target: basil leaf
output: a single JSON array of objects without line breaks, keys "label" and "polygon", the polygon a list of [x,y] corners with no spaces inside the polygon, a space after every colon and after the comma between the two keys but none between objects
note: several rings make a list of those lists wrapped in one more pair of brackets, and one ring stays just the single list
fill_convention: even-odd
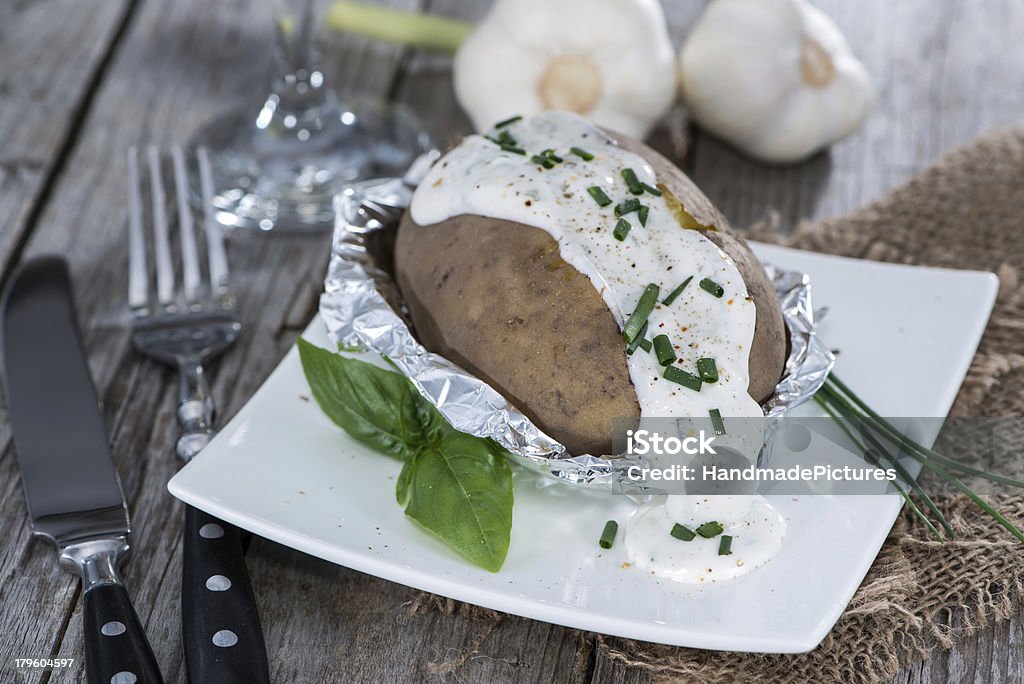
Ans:
[{"label": "basil leaf", "polygon": [[396,482],[396,501],[404,508],[408,502],[409,494],[408,494],[414,468],[416,461],[416,455],[406,460]]},{"label": "basil leaf", "polygon": [[503,450],[493,442],[455,431],[404,376],[316,347],[300,338],[298,345],[303,368],[315,399],[325,413],[356,440],[405,461],[396,483],[396,497],[406,514],[471,561],[495,573],[501,567],[508,551],[512,521],[513,491],[512,475]]},{"label": "basil leaf", "polygon": [[347,358],[315,346],[300,338],[298,346],[302,366],[314,397],[325,414],[356,440],[370,447],[396,457],[407,459],[437,431],[437,420],[444,420],[438,415],[434,416],[424,408],[425,403],[436,415],[436,409],[420,397],[414,386],[402,376],[356,359]]},{"label": "basil leaf", "polygon": [[451,430],[438,441],[424,448],[408,466],[409,474],[405,480],[399,478],[399,497],[407,495],[406,514],[428,529],[469,560],[492,572],[498,572],[508,552],[512,524],[513,486],[511,470],[499,447],[486,440]]}]

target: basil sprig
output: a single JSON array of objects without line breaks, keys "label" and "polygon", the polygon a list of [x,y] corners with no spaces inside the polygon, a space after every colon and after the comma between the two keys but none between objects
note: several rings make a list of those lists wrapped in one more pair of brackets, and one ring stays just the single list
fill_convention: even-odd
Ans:
[{"label": "basil sprig", "polygon": [[490,571],[498,572],[508,552],[512,522],[513,492],[512,474],[503,449],[491,441],[456,431],[404,376],[358,360],[347,358],[299,339],[298,346],[301,362],[314,398],[327,416],[357,441],[405,462],[396,484],[396,497],[406,514],[470,561]]}]

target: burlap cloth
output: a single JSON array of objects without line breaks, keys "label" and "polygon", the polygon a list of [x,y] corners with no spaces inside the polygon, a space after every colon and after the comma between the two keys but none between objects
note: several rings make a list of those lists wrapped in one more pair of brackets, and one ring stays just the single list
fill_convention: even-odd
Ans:
[{"label": "burlap cloth", "polygon": [[[956,531],[957,539],[941,544],[904,508],[868,575],[833,630],[816,650],[803,655],[768,655],[707,652],[597,635],[597,645],[611,658],[651,672],[654,679],[708,682],[872,682],[892,678],[901,668],[937,649],[947,648],[991,621],[1009,618],[1024,594],[1024,550],[1009,534],[960,495],[946,495],[936,501]],[[849,216],[800,225],[790,238],[782,238],[770,221],[752,228],[749,236],[810,250],[883,261],[994,271],[1000,278],[999,300],[952,412],[959,416],[1024,416],[1024,288],[1020,281],[1024,258],[1024,127],[992,133],[954,152],[879,201]],[[1024,493],[991,487],[987,498],[1019,525],[1024,523]],[[413,608],[464,612],[456,603],[423,594]],[[1020,453],[996,467],[1008,474],[1024,472]],[[438,663],[439,672],[450,670],[455,663]]]}]

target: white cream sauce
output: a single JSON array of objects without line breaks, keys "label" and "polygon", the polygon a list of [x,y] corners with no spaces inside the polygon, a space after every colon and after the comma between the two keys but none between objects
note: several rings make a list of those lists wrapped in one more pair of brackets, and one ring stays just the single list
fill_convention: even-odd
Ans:
[{"label": "white cream sauce", "polygon": [[[681,228],[665,199],[648,192],[632,195],[621,171],[632,168],[640,182],[656,188],[659,179],[645,159],[618,146],[615,141],[581,117],[566,112],[546,112],[503,128],[527,154],[511,153],[483,135],[470,135],[437,162],[419,185],[409,206],[413,221],[427,227],[458,215],[471,214],[512,221],[546,230],[558,243],[561,258],[591,280],[621,327],[636,306],[645,287],[652,282],[660,287],[658,304],[648,319],[647,340],[666,333],[675,348],[676,366],[697,376],[696,361],[704,356],[715,359],[719,381],[703,384],[699,392],[666,379],[655,355],[639,349],[627,359],[642,418],[707,417],[714,408],[725,418],[763,416],[760,406],[748,395],[748,357],[754,333],[755,308],[734,261],[699,231]],[[697,576],[697,566],[717,567],[740,558],[711,562],[702,555],[680,550],[678,541],[668,536],[671,522],[658,533],[651,525],[670,510],[663,506],[636,518],[627,532],[627,553],[638,558],[660,558],[645,564],[657,573],[678,578]],[[735,518],[733,525],[746,525],[744,542],[734,541],[734,549],[760,534],[781,540],[781,528],[773,522],[756,522],[767,518],[760,503],[746,518]],[[614,238],[616,204],[634,197],[649,208],[645,226],[635,211],[624,216],[633,226],[624,241]],[[551,149],[563,161],[548,169],[532,161],[532,156]],[[705,497],[701,510],[707,521],[727,516],[715,511],[717,497]],[[690,275],[694,278],[670,306],[662,305],[663,299]],[[706,277],[725,289],[719,299],[698,285]],[[587,190],[599,186],[612,202],[602,208]],[[570,152],[575,145],[595,157],[588,161]],[[707,544],[687,544],[690,550],[718,545],[706,540]],[[670,500],[695,498],[675,495]]]},{"label": "white cream sauce", "polygon": [[[708,584],[734,579],[762,566],[774,556],[781,546],[786,527],[785,518],[762,497],[757,495],[682,496],[675,494],[642,507],[626,522],[625,547],[629,562],[636,568],[649,571],[658,576],[690,584]],[[732,536],[731,553],[719,555],[720,536],[706,539],[698,535],[688,542],[670,536],[669,532],[677,523],[693,531],[708,521],[718,521],[724,529],[722,534]]]}]

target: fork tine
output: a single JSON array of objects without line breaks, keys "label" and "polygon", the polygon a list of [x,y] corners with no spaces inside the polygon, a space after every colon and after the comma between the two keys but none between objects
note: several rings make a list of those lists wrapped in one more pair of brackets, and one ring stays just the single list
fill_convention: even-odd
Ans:
[{"label": "fork tine", "polygon": [[193,220],[188,198],[189,189],[187,177],[186,161],[184,151],[180,145],[175,145],[171,149],[178,213],[182,257],[184,296],[186,303],[191,304],[196,303],[200,279],[198,257],[194,231]]},{"label": "fork tine", "polygon": [[164,189],[159,150],[156,146],[150,146],[147,151],[148,155],[155,243],[154,250],[156,265],[158,303],[162,305],[169,305],[173,303],[174,289],[174,271],[170,248],[166,210],[166,197]]},{"label": "fork tine", "polygon": [[209,263],[210,278],[213,289],[223,295],[227,295],[229,291],[229,273],[224,247],[222,230],[213,213],[213,182],[208,150],[201,146],[196,152],[199,170],[202,205]]},{"label": "fork tine", "polygon": [[149,301],[149,290],[145,250],[145,239],[143,234],[142,203],[138,156],[138,149],[133,145],[128,151],[129,217],[129,307],[134,311],[146,308]]}]

